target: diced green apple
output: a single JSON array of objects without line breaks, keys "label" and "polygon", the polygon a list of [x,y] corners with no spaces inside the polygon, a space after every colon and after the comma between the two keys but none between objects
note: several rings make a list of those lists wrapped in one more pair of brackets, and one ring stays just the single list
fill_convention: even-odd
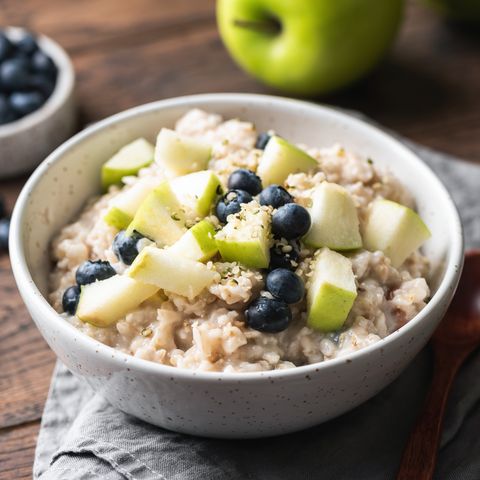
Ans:
[{"label": "diced green apple", "polygon": [[351,196],[346,189],[334,183],[323,182],[317,186],[312,196],[312,205],[310,209],[310,213],[312,225],[310,230],[304,239],[305,243],[309,245],[317,248],[326,246],[334,250],[350,250],[362,247],[362,240],[359,229],[359,221],[356,207]]},{"label": "diced green apple", "polygon": [[299,148],[289,143],[284,139],[274,135],[268,142],[262,156],[256,173],[261,177],[264,188],[271,184],[277,184],[282,185],[290,173],[307,172],[318,167],[317,161]]},{"label": "diced green apple", "polygon": [[124,275],[116,275],[107,279],[95,282],[81,287],[81,292],[76,314],[79,319],[83,321],[99,327],[107,327],[115,322],[140,305],[142,302],[156,294],[159,289],[158,287],[150,284],[144,284]]},{"label": "diced green apple", "polygon": [[270,226],[271,220],[268,212],[257,204],[250,203],[242,206],[242,210],[232,218],[230,218],[228,222],[216,235],[216,242],[221,255],[224,260],[230,262],[238,262],[248,267],[257,268],[267,268],[270,260]]},{"label": "diced green apple", "polygon": [[180,255],[175,255],[168,249],[161,249],[150,246],[144,248],[127,271],[127,274],[132,278],[138,281],[154,285],[166,291],[190,298],[191,299],[197,296],[203,289],[207,287],[218,277],[218,273],[210,269],[204,264],[184,257]]},{"label": "diced green apple", "polygon": [[109,208],[104,218],[106,223],[119,229],[126,229],[133,219],[139,207],[145,199],[153,190],[158,184],[158,180],[150,179],[141,179],[141,180],[126,190],[119,193],[110,201]]},{"label": "diced green apple", "polygon": [[307,297],[308,311],[307,324],[313,329],[325,332],[334,331],[342,327],[353,305],[357,292],[351,261],[340,254],[325,247],[319,251],[315,260],[309,286],[307,290]]},{"label": "diced green apple", "polygon": [[406,258],[423,244],[431,235],[430,231],[417,213],[413,210],[405,206],[389,200],[379,199],[371,205],[363,236],[365,248],[372,251],[381,250],[390,259],[393,266],[398,267],[404,262]]},{"label": "diced green apple", "polygon": [[167,174],[171,177],[182,175],[201,170],[205,170],[211,155],[211,146],[201,141],[188,137],[180,135],[176,132],[166,128],[162,128],[158,136],[155,151],[155,159],[157,163],[165,168]]},{"label": "diced green apple", "polygon": [[171,180],[171,188],[177,197],[180,203],[184,206],[187,213],[191,216],[193,220],[207,216],[213,203],[218,194],[222,192],[220,181],[216,174],[209,170],[205,170],[178,177]]},{"label": "diced green apple", "polygon": [[204,262],[210,259],[218,252],[218,248],[214,238],[215,236],[215,228],[208,220],[202,220],[189,229],[181,238],[170,247],[167,249],[173,254],[197,261]]},{"label": "diced green apple", "polygon": [[154,158],[154,146],[143,138],[139,138],[123,147],[102,166],[101,176],[104,189],[108,189],[111,184],[120,184],[123,177],[130,175],[136,175],[140,169],[146,167],[152,163]]},{"label": "diced green apple", "polygon": [[151,192],[142,203],[138,209],[133,220],[128,227],[126,235],[130,235],[135,231],[157,243],[158,246],[169,246],[176,242],[183,234],[186,230],[185,223],[185,216],[182,208],[172,190],[168,181],[164,181]]}]

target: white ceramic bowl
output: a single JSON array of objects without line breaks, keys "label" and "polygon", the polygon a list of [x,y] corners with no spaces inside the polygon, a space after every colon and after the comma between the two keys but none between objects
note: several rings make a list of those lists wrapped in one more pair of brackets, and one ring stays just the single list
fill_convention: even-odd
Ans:
[{"label": "white ceramic bowl", "polygon": [[[463,244],[461,224],[452,200],[440,181],[420,159],[396,140],[379,130],[357,119],[334,110],[299,101],[266,96],[242,94],[213,94],[170,99],[137,107],[109,118],[76,135],[50,155],[28,181],[17,202],[11,224],[10,252],[13,269],[19,290],[33,318],[49,345],[69,368],[120,409],[153,424],[177,431],[212,437],[238,438],[268,436],[290,432],[318,424],[349,410],[373,396],[397,376],[425,344],[445,312],[455,290],[463,262]],[[92,339],[77,330],[56,313],[44,298],[48,290],[49,241],[60,228],[75,218],[85,201],[100,190],[100,165],[121,146],[139,136],[153,139],[162,126],[172,126],[177,118],[193,106],[224,114],[225,118],[238,117],[254,121],[260,131],[272,128],[290,140],[317,146],[328,145],[340,141],[348,148],[389,166],[415,195],[420,213],[432,231],[432,237],[424,247],[432,263],[433,298],[416,318],[385,339],[353,354],[323,363],[276,371],[235,374],[194,372],[148,362],[119,352]]]},{"label": "white ceramic bowl", "polygon": [[[76,115],[74,101],[74,69],[67,54],[57,43],[45,36],[39,34],[38,43],[41,49],[52,58],[58,69],[58,74],[55,89],[42,107],[28,115],[11,123],[0,125],[0,178],[11,177],[34,169],[50,152],[73,134],[76,126]],[[13,39],[21,38],[24,34],[24,30],[16,27],[10,27],[6,29],[7,37]]]}]

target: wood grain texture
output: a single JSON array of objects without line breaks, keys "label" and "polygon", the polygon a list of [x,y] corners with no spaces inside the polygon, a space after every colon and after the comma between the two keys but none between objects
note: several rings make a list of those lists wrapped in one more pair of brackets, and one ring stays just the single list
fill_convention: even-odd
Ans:
[{"label": "wood grain texture", "polygon": [[[51,36],[63,45],[72,57],[77,72],[78,100],[82,122],[87,123],[139,104],[173,96],[205,92],[228,91],[274,93],[243,73],[232,61],[223,47],[216,30],[213,0],[135,0],[83,0],[77,3],[58,0],[0,0],[0,25],[23,25]],[[390,55],[367,79],[348,91],[315,100],[362,111],[377,121],[419,142],[480,163],[480,34],[447,25],[418,1],[410,0],[408,4],[405,21]],[[30,478],[35,439],[54,361],[54,357],[30,320],[15,289],[7,257],[2,255],[0,263],[0,479]],[[10,209],[25,179],[0,183],[0,193],[6,195]]]}]

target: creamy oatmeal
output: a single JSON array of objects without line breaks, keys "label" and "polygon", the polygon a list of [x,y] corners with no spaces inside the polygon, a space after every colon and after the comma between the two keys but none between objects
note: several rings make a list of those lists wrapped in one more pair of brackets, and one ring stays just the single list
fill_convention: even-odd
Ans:
[{"label": "creamy oatmeal", "polygon": [[429,262],[417,249],[429,234],[414,209],[413,198],[391,173],[377,166],[374,160],[363,158],[336,145],[323,148],[292,145],[272,132],[259,135],[252,123],[235,119],[226,121],[219,115],[193,109],[178,120],[174,131],[162,129],[155,148],[143,139],[127,146],[101,172],[108,193],[90,200],[76,221],[62,229],[52,243],[51,304],[77,328],[101,342],[139,358],[182,368],[215,371],[244,372],[287,368],[329,360],[373,344],[411,320],[425,306],[430,294],[427,281]]}]

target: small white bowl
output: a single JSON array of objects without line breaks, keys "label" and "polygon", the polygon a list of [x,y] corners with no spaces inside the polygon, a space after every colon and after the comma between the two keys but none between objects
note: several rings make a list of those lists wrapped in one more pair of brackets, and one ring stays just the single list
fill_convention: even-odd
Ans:
[{"label": "small white bowl", "polygon": [[[172,99],[141,106],[106,119],[78,134],[50,155],[28,181],[17,202],[11,223],[10,248],[11,261],[18,288],[36,324],[51,347],[66,365],[118,408],[143,420],[171,430],[205,436],[229,438],[260,437],[286,433],[316,425],[353,408],[371,397],[395,379],[426,343],[447,309],[456,288],[463,262],[463,235],[458,213],[447,191],[430,169],[413,153],[398,141],[373,126],[338,111],[304,102],[274,97],[244,94],[211,94]],[[102,344],[79,331],[53,310],[46,299],[51,264],[48,255],[50,241],[60,228],[75,219],[85,201],[100,191],[100,168],[103,162],[124,144],[142,135],[153,140],[161,127],[172,127],[176,119],[188,110],[196,107],[219,113],[227,118],[238,117],[254,121],[260,131],[273,129],[292,141],[320,147],[340,141],[346,148],[372,158],[381,165],[388,165],[416,198],[419,211],[433,234],[423,250],[432,262],[432,298],[425,308],[410,322],[381,341],[347,356],[325,362],[284,370],[248,373],[219,373],[190,371],[154,363],[127,355]]]},{"label": "small white bowl", "polygon": [[[33,170],[51,151],[67,139],[75,132],[76,124],[76,113],[74,101],[74,69],[66,52],[54,41],[43,35],[38,35],[37,40],[40,47],[53,61],[57,67],[58,73],[55,88],[51,95],[39,109],[11,123],[0,125],[0,178],[10,177]],[[24,34],[25,30],[15,27],[8,27],[5,32],[10,39],[20,39]]]}]

